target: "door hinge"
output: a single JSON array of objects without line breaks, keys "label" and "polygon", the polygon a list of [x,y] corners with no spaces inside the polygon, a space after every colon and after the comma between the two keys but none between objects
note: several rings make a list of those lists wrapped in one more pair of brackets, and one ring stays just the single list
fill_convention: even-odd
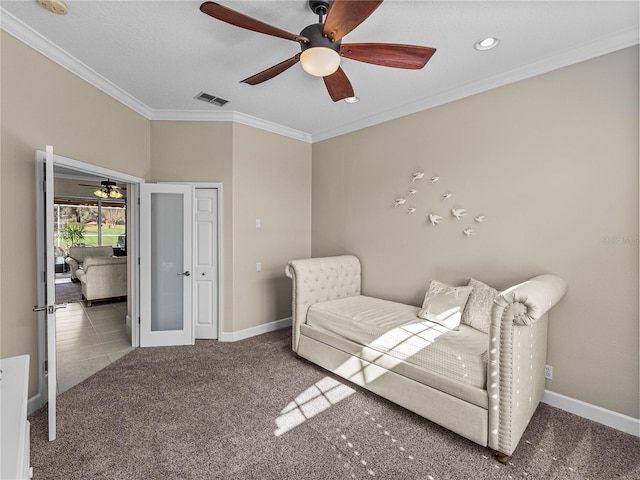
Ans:
[{"label": "door hinge", "polygon": [[49,371],[48,366],[48,360],[45,360],[44,363],[44,368],[45,372],[48,372]]},{"label": "door hinge", "polygon": [[46,193],[47,189],[46,191],[46,181],[47,180],[43,181],[42,186],[42,191]]},{"label": "door hinge", "polygon": [[141,322],[141,318],[139,317],[138,317],[138,322],[139,326]]}]

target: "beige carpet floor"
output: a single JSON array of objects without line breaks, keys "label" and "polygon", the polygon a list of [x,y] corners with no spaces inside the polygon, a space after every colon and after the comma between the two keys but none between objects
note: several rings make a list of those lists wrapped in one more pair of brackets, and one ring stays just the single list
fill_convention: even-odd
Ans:
[{"label": "beige carpet floor", "polygon": [[285,329],[238,342],[198,341],[194,347],[139,348],[58,397],[58,438],[52,444],[46,440],[46,408],[32,415],[32,461],[35,479],[157,479],[409,479],[432,480],[455,479],[640,479],[640,439],[543,404],[539,408],[509,464],[503,467],[487,450],[377,396],[336,377],[291,353],[289,329]]}]

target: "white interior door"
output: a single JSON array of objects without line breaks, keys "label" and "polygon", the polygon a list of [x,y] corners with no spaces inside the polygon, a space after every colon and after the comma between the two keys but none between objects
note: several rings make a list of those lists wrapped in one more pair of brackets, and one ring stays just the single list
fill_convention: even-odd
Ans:
[{"label": "white interior door", "polygon": [[44,215],[38,217],[38,222],[44,222],[44,229],[40,227],[36,230],[42,233],[44,238],[38,240],[44,247],[38,250],[44,253],[44,262],[40,264],[44,271],[44,298],[39,294],[39,305],[34,306],[33,311],[39,312],[39,321],[44,322],[46,339],[45,354],[46,397],[48,401],[48,430],[49,442],[56,439],[56,413],[57,379],[56,326],[56,310],[67,305],[56,305],[55,298],[54,229],[54,174],[53,147],[47,146],[43,159],[41,155],[37,156],[37,165],[40,172],[38,180],[41,181],[42,189],[39,189],[39,201],[44,204]]},{"label": "white interior door", "polygon": [[195,339],[218,339],[218,333],[218,238],[218,188],[196,188],[194,209],[195,221],[194,264],[194,307]]},{"label": "white interior door", "polygon": [[140,184],[140,346],[161,346],[194,344],[194,333],[192,313],[192,293],[193,289],[192,258],[193,187],[188,185],[156,184]]}]

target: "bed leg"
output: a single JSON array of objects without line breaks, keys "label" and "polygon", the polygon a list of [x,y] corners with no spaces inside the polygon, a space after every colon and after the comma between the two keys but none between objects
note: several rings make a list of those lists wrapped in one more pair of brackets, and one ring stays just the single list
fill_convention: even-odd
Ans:
[{"label": "bed leg", "polygon": [[498,461],[504,465],[506,465],[507,464],[509,460],[509,456],[503,452],[497,451],[496,450],[495,455]]}]

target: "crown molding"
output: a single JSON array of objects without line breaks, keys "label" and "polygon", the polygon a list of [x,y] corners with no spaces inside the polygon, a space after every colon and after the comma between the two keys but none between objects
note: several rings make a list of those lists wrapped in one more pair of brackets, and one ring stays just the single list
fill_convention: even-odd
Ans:
[{"label": "crown molding", "polygon": [[415,113],[561,68],[635,45],[640,42],[638,30],[634,28],[626,29],[577,47],[565,50],[553,56],[487,79],[458,86],[446,91],[412,103],[397,107],[363,119],[315,134],[300,131],[235,111],[215,112],[197,111],[153,110],[60,48],[0,7],[0,27],[8,33],[141,115],[150,120],[207,121],[224,121],[235,122],[310,143],[318,142]]},{"label": "crown molding", "polygon": [[152,110],[147,106],[65,51],[22,22],[0,6],[0,27],[8,33],[69,71],[141,115],[147,118],[151,115]]},{"label": "crown molding", "polygon": [[575,48],[567,49],[555,55],[527,65],[483,80],[470,83],[456,87],[439,94],[408,104],[332,129],[313,135],[312,143],[318,142],[385,122],[435,107],[532,77],[588,60],[619,50],[636,45],[640,43],[639,32],[636,28],[630,28],[579,46]]},{"label": "crown molding", "polygon": [[217,112],[211,111],[153,110],[149,118],[153,121],[214,121],[233,122],[253,127],[309,143],[312,141],[312,135],[304,132],[235,111],[221,111]]}]

